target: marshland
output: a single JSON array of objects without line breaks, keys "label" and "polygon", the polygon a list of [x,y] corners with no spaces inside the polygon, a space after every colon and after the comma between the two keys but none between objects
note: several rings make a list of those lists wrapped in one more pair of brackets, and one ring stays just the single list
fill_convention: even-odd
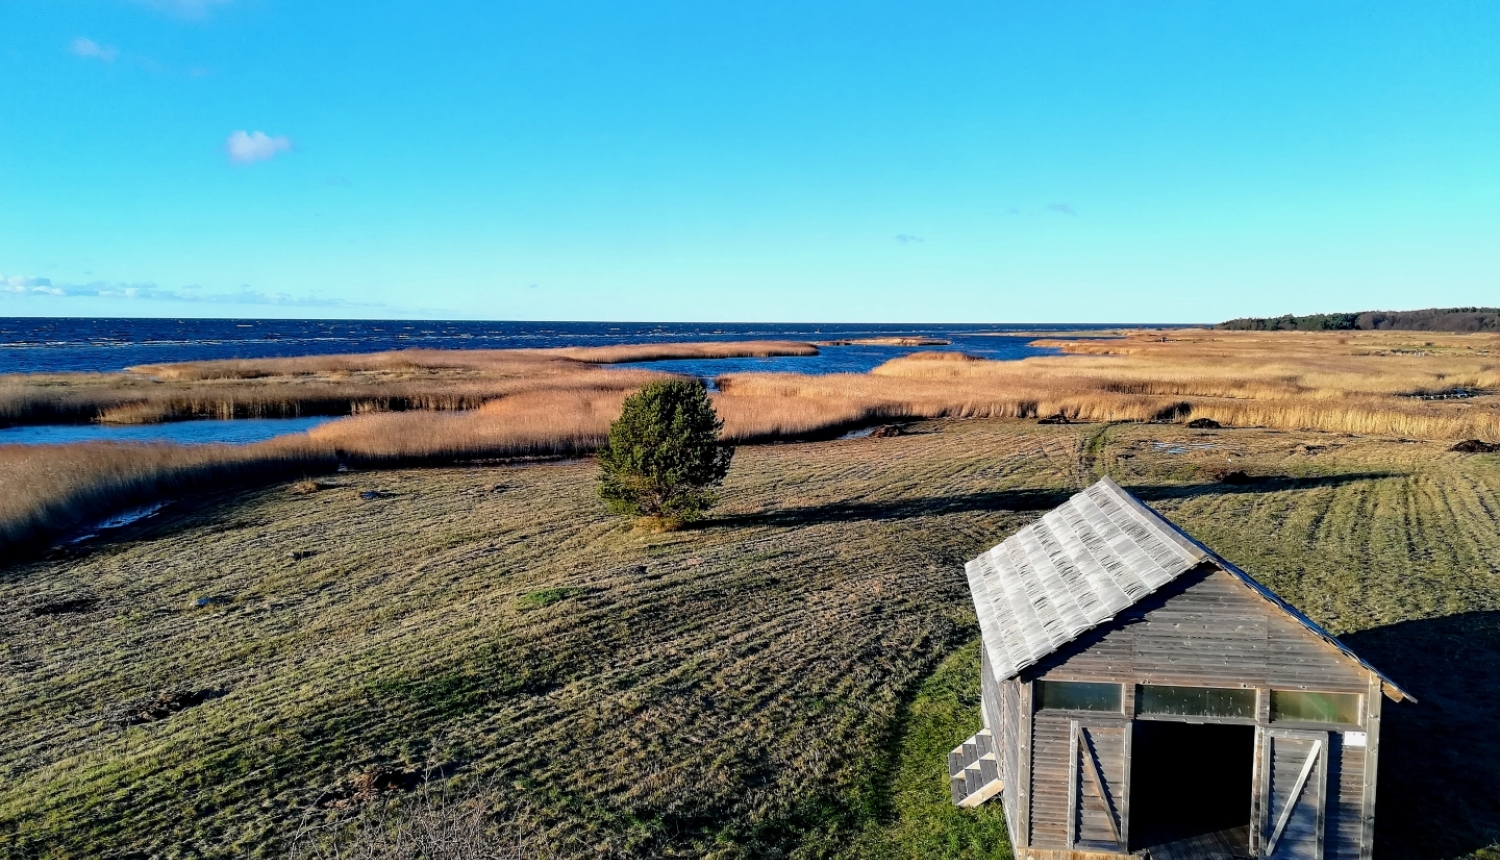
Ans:
[{"label": "marshland", "polygon": [[[948,804],[944,752],[977,728],[977,632],[961,564],[1100,475],[1109,474],[1348,642],[1414,693],[1421,704],[1391,707],[1381,767],[1413,776],[1382,782],[1378,839],[1383,857],[1454,858],[1500,852],[1500,748],[1485,728],[1500,703],[1500,456],[1449,451],[1460,440],[1500,441],[1500,335],[1400,332],[1237,332],[1178,330],[1046,339],[1064,354],[997,363],[950,351],[907,354],[862,375],[727,374],[712,394],[729,438],[743,443],[715,510],[693,529],[639,532],[603,511],[589,459],[628,393],[662,374],[631,366],[643,351],[432,351],[164,365],[125,373],[6,378],[2,403],[11,420],[179,420],[201,415],[344,414],[313,431],[250,446],[0,446],[1,629],[0,848],[17,856],[350,856],[424,834],[467,834],[501,856],[1010,857],[998,807],[962,812]],[[95,518],[147,502],[167,502],[158,514],[72,545],[52,542]],[[730,348],[651,347],[650,357],[737,354]],[[872,423],[898,429],[853,440],[834,437]],[[816,347],[785,342],[736,348],[791,351]]]}]

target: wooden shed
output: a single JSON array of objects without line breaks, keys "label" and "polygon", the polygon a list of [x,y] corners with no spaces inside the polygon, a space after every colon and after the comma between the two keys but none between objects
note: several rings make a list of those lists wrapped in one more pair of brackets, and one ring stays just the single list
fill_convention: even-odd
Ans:
[{"label": "wooden shed", "polygon": [[949,754],[954,803],[971,807],[999,797],[1017,857],[1029,860],[1092,860],[1111,857],[1356,859],[1372,857],[1381,700],[1410,698],[1403,690],[1295,609],[1106,478],[965,566],[983,637],[982,692],[983,730]]}]

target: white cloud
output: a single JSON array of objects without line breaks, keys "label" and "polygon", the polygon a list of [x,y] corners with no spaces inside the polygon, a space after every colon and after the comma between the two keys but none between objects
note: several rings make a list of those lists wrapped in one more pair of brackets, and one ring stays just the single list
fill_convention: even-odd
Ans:
[{"label": "white cloud", "polygon": [[270,159],[279,153],[291,149],[291,139],[284,136],[271,137],[261,131],[249,132],[238,130],[229,135],[225,144],[230,160],[239,164],[249,164]]},{"label": "white cloud", "polygon": [[99,298],[136,301],[158,301],[213,304],[257,305],[330,308],[385,307],[378,303],[369,303],[259,291],[245,285],[236,291],[213,293],[192,285],[179,289],[164,289],[151,282],[129,284],[125,283],[95,282],[82,285],[54,285],[49,278],[0,275],[0,296],[47,296],[63,298]]},{"label": "white cloud", "polygon": [[70,51],[77,56],[87,58],[96,59],[106,62],[113,62],[118,56],[118,50],[112,46],[100,44],[91,39],[83,37],[78,37],[73,40],[70,47]]},{"label": "white cloud", "polygon": [[14,292],[36,287],[48,287],[52,284],[48,278],[24,276],[6,276],[0,273],[0,287],[4,287],[8,291]]}]

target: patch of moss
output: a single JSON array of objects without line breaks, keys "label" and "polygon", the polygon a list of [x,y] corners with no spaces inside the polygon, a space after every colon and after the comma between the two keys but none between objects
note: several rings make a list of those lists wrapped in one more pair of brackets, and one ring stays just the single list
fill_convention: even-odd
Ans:
[{"label": "patch of moss", "polygon": [[575,587],[554,587],[531,592],[519,596],[516,600],[517,608],[523,611],[542,608],[583,594],[586,589]]}]

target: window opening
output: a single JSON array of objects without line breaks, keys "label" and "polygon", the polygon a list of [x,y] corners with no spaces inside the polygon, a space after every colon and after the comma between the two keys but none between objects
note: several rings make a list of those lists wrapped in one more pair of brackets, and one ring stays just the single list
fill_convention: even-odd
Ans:
[{"label": "window opening", "polygon": [[1153,715],[1219,717],[1254,719],[1256,715],[1257,691],[1252,689],[1139,685],[1135,711],[1140,714]]},{"label": "window opening", "polygon": [[1122,712],[1122,685],[1115,683],[1106,683],[1044,680],[1038,682],[1040,707],[1049,710],[1107,711],[1117,713]]},{"label": "window opening", "polygon": [[1359,694],[1271,690],[1270,717],[1273,722],[1281,721],[1356,724],[1361,722],[1360,698]]}]

